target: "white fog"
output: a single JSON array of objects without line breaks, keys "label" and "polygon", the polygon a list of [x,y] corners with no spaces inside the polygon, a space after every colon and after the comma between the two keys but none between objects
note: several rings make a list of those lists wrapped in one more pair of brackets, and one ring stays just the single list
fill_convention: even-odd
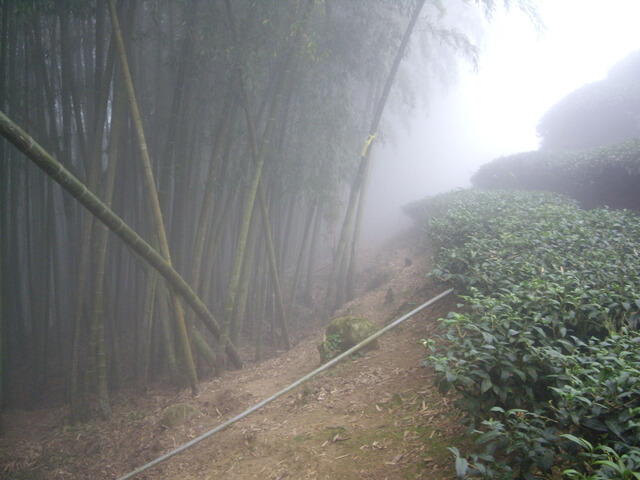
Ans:
[{"label": "white fog", "polygon": [[[593,0],[546,0],[541,3],[540,13],[545,29],[538,34],[530,20],[520,11],[500,12],[486,28],[480,40],[479,70],[476,74],[468,61],[458,59],[458,69],[448,86],[432,85],[407,117],[398,118],[397,112],[387,112],[385,121],[394,123],[393,140],[376,145],[363,234],[363,243],[377,243],[412,223],[399,209],[409,202],[456,188],[470,186],[469,178],[481,165],[498,157],[539,148],[536,127],[541,116],[555,103],[568,93],[585,84],[605,78],[609,67],[629,53],[640,48],[637,20],[640,16],[640,2],[633,0],[615,0],[608,2]],[[408,58],[403,68],[414,68],[417,63]]]}]

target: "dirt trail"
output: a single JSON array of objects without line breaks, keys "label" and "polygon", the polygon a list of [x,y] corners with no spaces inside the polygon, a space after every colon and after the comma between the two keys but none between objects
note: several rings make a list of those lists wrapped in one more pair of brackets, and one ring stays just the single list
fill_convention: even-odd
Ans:
[{"label": "dirt trail", "polygon": [[[137,477],[141,479],[389,479],[412,478],[441,479],[454,478],[451,456],[445,447],[459,443],[460,430],[453,410],[432,386],[432,371],[420,367],[425,351],[418,341],[435,333],[436,320],[455,307],[455,299],[451,296],[420,313],[379,339],[379,348],[342,363],[225,430]],[[116,478],[194,438],[280,390],[320,365],[317,347],[324,330],[320,328],[283,354],[203,383],[197,395],[150,390],[144,395],[115,394],[113,416],[109,422],[96,421],[77,427],[64,426],[65,409],[41,410],[37,412],[10,412],[5,415],[5,434],[0,437],[0,477],[17,479]],[[361,295],[334,315],[352,314],[366,316],[381,327],[444,290],[423,276],[429,269],[429,257],[416,233],[408,234],[363,260],[364,270],[360,277]],[[198,412],[178,425],[167,429],[158,425],[165,407],[180,402],[189,403]]]}]

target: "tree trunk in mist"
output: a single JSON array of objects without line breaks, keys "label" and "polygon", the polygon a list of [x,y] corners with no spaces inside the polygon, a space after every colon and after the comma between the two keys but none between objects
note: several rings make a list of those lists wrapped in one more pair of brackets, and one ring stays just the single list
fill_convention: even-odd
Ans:
[{"label": "tree trunk in mist", "polygon": [[[148,200],[162,255],[171,267],[171,258],[158,197],[141,118],[136,99],[134,89],[123,40],[116,11],[115,0],[109,0],[110,13],[119,57],[121,70],[123,74],[129,105],[138,140],[139,153],[143,164],[144,177]],[[188,379],[189,386],[195,392],[198,380],[192,355],[183,312],[180,300],[175,291],[171,289],[171,296],[184,366]]]},{"label": "tree trunk in mist", "polygon": [[[265,158],[268,150],[269,142],[272,137],[277,112],[282,102],[282,95],[285,85],[290,73],[290,67],[296,52],[297,39],[302,29],[300,27],[289,41],[288,51],[285,55],[280,77],[277,84],[269,118],[266,125],[261,139],[262,143],[258,151],[257,140],[253,126],[253,117],[244,83],[243,74],[239,66],[236,69],[245,111],[252,146],[251,153],[255,159],[254,174],[246,196],[231,278],[225,309],[225,318],[223,327],[222,348],[229,339],[229,334],[235,306],[237,291],[243,264],[247,239],[255,201],[258,191]],[[226,0],[226,6],[235,43],[237,44],[235,25],[230,3]],[[301,18],[303,26],[310,14],[313,3],[309,2]],[[283,317],[282,329],[287,348],[291,348]],[[268,224],[268,216],[263,209],[264,223]],[[281,295],[280,302],[283,316],[285,314]],[[278,283],[277,276],[274,283]]]},{"label": "tree trunk in mist", "polygon": [[136,381],[139,386],[144,386],[148,383],[150,363],[152,333],[153,329],[154,307],[156,301],[157,283],[157,273],[150,265],[147,269],[147,282],[145,290],[144,304],[142,318],[136,340],[136,361],[135,363]]},{"label": "tree trunk in mist", "polygon": [[290,298],[287,310],[288,317],[291,318],[294,303],[296,303],[296,299],[299,279],[303,269],[304,257],[310,237],[311,229],[318,211],[318,200],[315,200],[308,211],[305,224],[301,243],[290,293]]},{"label": "tree trunk in mist", "polygon": [[355,295],[355,282],[357,266],[357,252],[359,245],[362,224],[366,203],[366,198],[371,170],[371,163],[370,159],[367,163],[362,185],[360,191],[352,239],[349,258],[349,264],[346,275],[345,284],[345,300],[349,301],[353,299]]},{"label": "tree trunk in mist", "polygon": [[233,320],[230,332],[230,337],[232,341],[237,342],[243,327],[250,285],[252,277],[252,270],[256,264],[255,260],[257,247],[258,229],[261,226],[259,221],[254,214],[250,227],[246,250],[247,251],[246,258],[243,264],[239,286],[238,299],[235,306],[233,314]]},{"label": "tree trunk in mist", "polygon": [[[88,279],[90,264],[92,231],[94,226],[93,217],[88,211],[83,214],[80,254],[80,261],[78,267],[76,290],[76,307],[73,319],[73,336],[71,353],[70,398],[72,417],[73,422],[86,418],[85,406],[81,404],[78,380],[78,372],[80,361],[80,340],[83,328],[85,292],[85,287],[88,283]],[[89,177],[88,189],[97,192],[100,173],[102,166],[102,148],[108,99],[113,67],[113,55],[107,60],[107,67],[101,80],[103,96],[97,99],[96,112],[93,124],[91,155],[88,161]],[[92,304],[93,315],[89,322],[92,340],[104,343],[104,331],[102,321],[102,305],[98,306],[97,302],[102,302],[103,278],[99,277],[104,274],[104,259],[100,260],[100,248],[107,248],[98,242],[95,255],[98,255],[97,266],[103,270],[96,272],[96,279],[98,283],[94,288],[94,300]],[[106,388],[106,376],[104,352],[104,346],[99,344],[97,352],[101,351],[102,358],[97,358],[98,384],[101,410],[104,417],[110,416],[110,409],[108,405],[108,392]],[[102,241],[106,242],[106,231]],[[116,124],[122,120],[118,117]],[[110,206],[110,200],[105,203]],[[98,227],[95,232],[100,232]]]},{"label": "tree trunk in mist", "polygon": [[[214,225],[212,226],[210,236],[212,240],[206,251],[205,262],[207,275],[202,279],[200,291],[201,291],[203,300],[207,303],[213,303],[213,294],[215,293],[214,282],[214,268],[216,256],[222,245],[222,238],[225,231],[224,227],[226,224],[231,213],[231,205],[236,194],[236,190],[233,185],[229,185],[226,192],[224,199],[221,203],[221,208],[216,207],[216,215],[214,215]],[[230,149],[228,147],[223,162],[226,166]],[[228,175],[222,178],[227,180],[226,184],[232,184]]]},{"label": "tree trunk in mist", "polygon": [[156,286],[158,299],[161,336],[165,354],[164,358],[167,363],[169,369],[170,377],[174,383],[179,383],[180,374],[174,348],[174,339],[173,330],[170,325],[169,302],[169,295],[165,284],[159,283]]},{"label": "tree trunk in mist", "polygon": [[[86,143],[86,138],[81,116],[80,104],[74,76],[72,55],[73,49],[72,43],[70,37],[71,30],[68,17],[70,12],[65,11],[63,3],[59,2],[58,7],[59,11],[58,14],[60,26],[61,62],[61,68],[63,96],[66,96],[67,110],[67,134],[71,140],[71,124],[72,118],[76,127],[81,157],[86,162],[84,167],[88,177],[89,175],[91,158],[90,158]],[[66,155],[70,156],[71,142],[68,140],[67,145],[70,150],[66,150]]]},{"label": "tree trunk in mist", "polygon": [[[178,62],[174,88],[172,94],[171,107],[169,113],[167,131],[159,169],[160,187],[159,193],[161,202],[162,210],[165,214],[167,219],[173,219],[174,206],[166,190],[170,181],[171,173],[176,147],[176,140],[181,124],[186,123],[186,119],[180,114],[184,104],[186,76],[193,56],[192,52],[194,43],[193,34],[193,25],[197,15],[199,1],[195,0],[186,5],[185,36],[182,42],[177,62]],[[195,287],[197,292],[197,283],[191,283]]]},{"label": "tree trunk in mist", "polygon": [[60,149],[59,136],[57,129],[56,112],[55,99],[52,90],[52,83],[49,77],[46,66],[46,61],[43,44],[42,31],[39,19],[35,18],[32,24],[32,28],[34,40],[35,55],[39,60],[36,66],[44,91],[44,97],[46,106],[48,122],[48,139],[48,148],[52,150],[55,155],[61,155]]},{"label": "tree trunk in mist", "polygon": [[266,320],[265,315],[268,293],[268,283],[266,270],[262,275],[263,279],[258,300],[260,311],[255,317],[257,322],[256,328],[255,345],[255,361],[262,361],[263,344],[264,326]]},{"label": "tree trunk in mist", "polygon": [[[279,313],[279,322],[285,347],[288,351],[291,347],[287,326],[287,313],[285,309],[281,288],[276,260],[273,238],[265,196],[262,183],[258,183],[258,201],[263,221],[263,227],[265,231],[266,246],[270,273],[275,291],[277,305]],[[252,156],[254,160],[258,159],[260,155],[258,147],[255,124],[248,108],[245,108],[246,118],[249,133]],[[287,76],[287,72],[285,72],[285,77]]]},{"label": "tree trunk in mist", "polygon": [[[93,228],[93,216],[88,212],[84,212],[82,223],[81,243],[76,286],[76,305],[73,323],[73,331],[70,385],[70,397],[72,417],[73,421],[83,420],[86,416],[85,408],[80,402],[80,396],[78,380],[78,370],[80,362],[80,340],[82,332],[84,313],[85,289],[88,283],[91,251],[91,236]],[[101,157],[104,126],[104,116],[106,112],[106,104],[107,100],[105,95],[101,118],[96,120],[96,132],[89,167],[89,179],[88,190],[97,191],[98,183],[101,167]]]},{"label": "tree trunk in mist", "polygon": [[[4,72],[4,74],[0,76],[0,110],[6,110],[6,83],[8,80],[6,73],[8,70],[7,65],[9,37],[9,12],[10,8],[7,0],[4,0],[2,4],[2,18],[0,26],[0,71]],[[2,146],[0,146],[0,156],[2,156]]]},{"label": "tree trunk in mist", "polygon": [[[353,283],[355,277],[356,261],[354,257],[357,253],[357,242],[359,238],[360,222],[355,221],[356,206],[359,202],[364,204],[365,198],[365,184],[371,156],[372,144],[375,140],[380,122],[393,82],[417,20],[426,0],[418,0],[410,20],[407,26],[396,54],[390,71],[388,75],[380,98],[377,104],[369,130],[369,136],[362,151],[359,167],[351,186],[349,199],[335,261],[330,277],[325,307],[328,311],[337,308],[342,303],[341,292],[349,291],[353,293],[353,285],[348,287],[342,274],[348,261],[350,273],[345,276],[351,278]],[[346,251],[348,243],[352,244],[349,257]],[[338,299],[338,304],[334,301]]]},{"label": "tree trunk in mist", "polygon": [[[266,153],[265,147],[254,167],[255,168],[252,180],[246,195],[242,218],[233,265],[232,275],[229,287],[225,309],[221,346],[221,351],[229,340],[229,336],[236,300],[237,291],[245,255],[245,251],[254,205]],[[269,137],[274,124],[269,122],[263,138],[268,142]],[[225,363],[224,358],[220,357],[219,362],[222,366]],[[245,110],[248,111],[248,105],[245,104]],[[245,101],[246,101],[246,94],[242,94]],[[262,146],[266,147],[267,143]]]},{"label": "tree trunk in mist", "polygon": [[[210,161],[208,174],[200,210],[191,257],[190,281],[197,292],[203,290],[198,288],[201,282],[202,267],[205,262],[204,253],[206,236],[213,209],[216,179],[218,173],[217,164],[219,158],[228,141],[227,136],[234,122],[237,108],[235,104],[227,101],[223,109],[222,118],[218,128]],[[215,356],[199,331],[193,327],[192,322],[188,316],[187,322],[191,337],[199,352],[210,367],[215,367]],[[216,243],[215,234],[212,242]],[[236,339],[231,342],[235,343]]]},{"label": "tree trunk in mist", "polygon": [[4,384],[4,359],[5,355],[4,346],[4,320],[3,299],[5,290],[4,289],[4,270],[3,266],[4,256],[2,253],[6,243],[3,237],[4,231],[4,227],[3,223],[4,219],[4,196],[1,192],[5,191],[6,185],[5,178],[1,177],[0,180],[0,260],[0,433],[2,433],[2,424],[1,422],[3,410],[4,392],[3,388]]},{"label": "tree trunk in mist", "polygon": [[[124,221],[108,208],[61,164],[54,159],[31,137],[7,117],[4,113],[0,111],[0,133],[6,138],[19,150],[99,219],[113,232],[123,240],[127,246],[151,265],[176,289],[191,306],[208,329],[217,340],[220,336],[221,330],[214,317],[185,281],[162,256],[128,226]],[[228,343],[226,350],[233,364],[238,368],[242,368],[242,361],[234,345]]]},{"label": "tree trunk in mist", "polygon": [[[108,418],[111,413],[109,401],[105,347],[104,310],[105,268],[107,252],[108,230],[104,224],[98,223],[95,227],[96,246],[95,273],[95,280],[92,305],[92,315],[91,324],[95,331],[95,335],[98,343],[97,356],[97,383],[99,404],[103,417]],[[119,149],[121,130],[124,114],[123,96],[120,91],[118,97],[114,102],[110,142],[109,161],[107,168],[107,175],[103,193],[104,204],[110,209],[112,203]],[[94,136],[94,145],[102,144],[103,128],[97,128],[98,134]],[[108,92],[108,82],[102,91]],[[100,153],[94,152],[99,162]],[[100,103],[100,112],[104,108]]]}]

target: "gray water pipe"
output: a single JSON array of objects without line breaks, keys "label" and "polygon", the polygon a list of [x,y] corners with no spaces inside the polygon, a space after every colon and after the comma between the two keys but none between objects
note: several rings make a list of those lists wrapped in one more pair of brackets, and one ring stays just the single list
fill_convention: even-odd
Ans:
[{"label": "gray water pipe", "polygon": [[453,292],[453,289],[449,289],[438,295],[376,332],[366,339],[311,372],[278,392],[225,422],[206,432],[198,437],[167,453],[123,476],[118,478],[118,480],[127,480],[163,462],[200,442],[260,409],[281,396],[289,392],[298,386],[307,381],[319,373],[331,367],[403,322],[409,318]]}]

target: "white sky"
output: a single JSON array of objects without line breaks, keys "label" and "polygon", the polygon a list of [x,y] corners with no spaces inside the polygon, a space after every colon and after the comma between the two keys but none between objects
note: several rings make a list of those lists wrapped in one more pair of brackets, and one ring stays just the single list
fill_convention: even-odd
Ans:
[{"label": "white sky", "polygon": [[[409,120],[410,129],[398,133],[393,145],[378,146],[374,154],[374,168],[370,188],[364,237],[371,239],[407,221],[397,208],[411,201],[459,187],[470,186],[469,179],[479,166],[497,157],[539,148],[536,129],[539,119],[550,107],[567,94],[585,84],[605,78],[610,66],[640,47],[640,0],[540,0],[540,13],[546,29],[539,35],[525,15],[514,9],[509,13],[501,12],[488,24],[480,55],[480,69],[477,74],[462,61],[457,82],[445,91],[432,91],[428,115],[418,107]],[[390,219],[388,225],[381,218]]]},{"label": "white sky", "polygon": [[[555,103],[568,93],[583,85],[606,77],[608,68],[627,54],[640,48],[640,0],[543,0],[541,4],[541,16],[547,29],[539,37],[522,13],[516,11],[498,16],[489,28],[489,41],[481,57],[481,69],[478,75],[467,73],[462,76],[458,91],[463,91],[470,123],[494,142],[498,150],[503,151],[506,145],[516,151],[536,149],[538,145],[535,128],[540,117]],[[482,121],[482,116],[487,112],[494,113]]]}]

